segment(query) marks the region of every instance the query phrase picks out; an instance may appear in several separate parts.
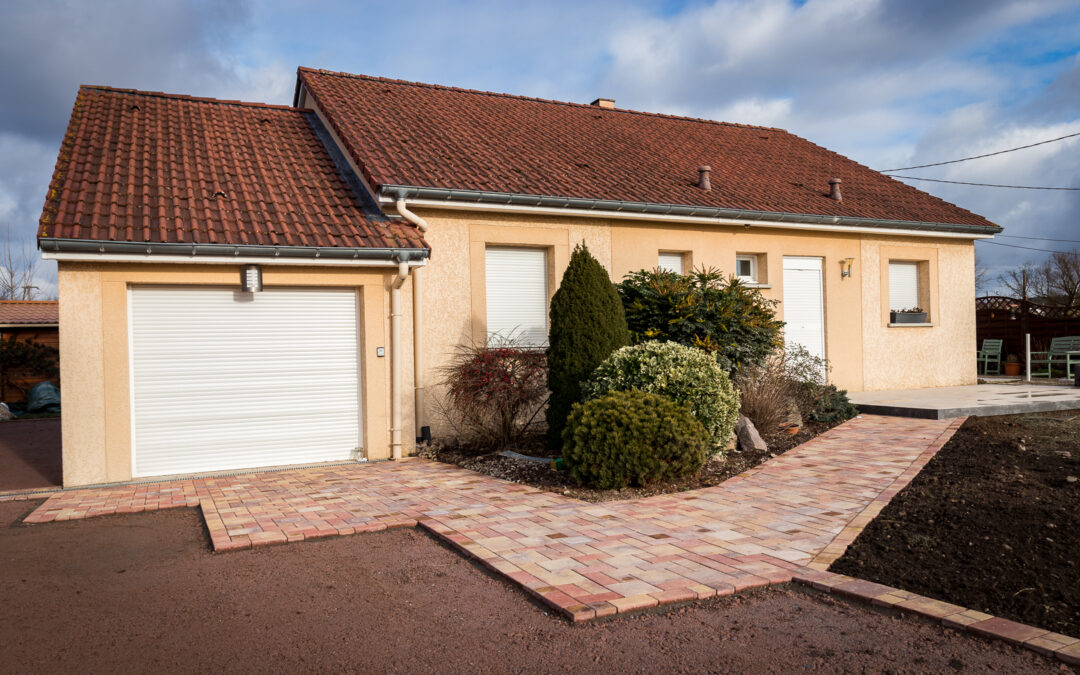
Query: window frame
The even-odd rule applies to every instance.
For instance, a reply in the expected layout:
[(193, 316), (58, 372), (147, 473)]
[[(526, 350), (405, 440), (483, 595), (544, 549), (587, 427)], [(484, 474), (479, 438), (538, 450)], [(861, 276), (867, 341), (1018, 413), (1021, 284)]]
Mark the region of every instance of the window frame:
[[(759, 269), (758, 254), (736, 254), (736, 264), (735, 268), (736, 276), (740, 281), (751, 284), (759, 284)], [(744, 260), (750, 262), (751, 270), (750, 276), (746, 276), (739, 274), (739, 263)]]

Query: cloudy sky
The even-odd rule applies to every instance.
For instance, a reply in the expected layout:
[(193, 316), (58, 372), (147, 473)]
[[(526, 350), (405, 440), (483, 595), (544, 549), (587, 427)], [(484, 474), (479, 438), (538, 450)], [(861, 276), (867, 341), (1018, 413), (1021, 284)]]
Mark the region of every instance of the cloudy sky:
[[(257, 2), (7, 0), (0, 13), (0, 233), (15, 243), (32, 247), (38, 217), (78, 85), (84, 83), (290, 104), (298, 65), (582, 102), (601, 96), (615, 98), (620, 107), (782, 127), (880, 170), (915, 165), (986, 153), (1080, 132), (1080, 0), (818, 0), (798, 1), (558, 0), (533, 3), (460, 0), (374, 2), (261, 0)], [(911, 183), (1004, 225), (1009, 236), (1080, 240), (1080, 192), (1016, 190), (916, 182)], [(1080, 136), (987, 159), (905, 172), (938, 179), (1040, 186), (1080, 187)], [(1046, 256), (1044, 252), (978, 243), (981, 260), (991, 270)], [(998, 243), (1044, 249), (1070, 248), (1080, 244), (1002, 237)], [(55, 268), (42, 263), (39, 283), (46, 293), (55, 292)]]

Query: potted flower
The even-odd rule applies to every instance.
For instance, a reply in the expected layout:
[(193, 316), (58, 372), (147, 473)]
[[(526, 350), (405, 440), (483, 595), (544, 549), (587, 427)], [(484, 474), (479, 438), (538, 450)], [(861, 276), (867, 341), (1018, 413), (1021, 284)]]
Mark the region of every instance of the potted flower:
[(890, 314), (890, 322), (895, 324), (900, 323), (927, 323), (927, 314), (921, 307), (913, 307), (913, 308), (891, 311)]
[(1016, 354), (1009, 354), (1006, 358), (1004, 365), (1004, 374), (1008, 376), (1016, 376), (1020, 375), (1021, 366), (1019, 358)]

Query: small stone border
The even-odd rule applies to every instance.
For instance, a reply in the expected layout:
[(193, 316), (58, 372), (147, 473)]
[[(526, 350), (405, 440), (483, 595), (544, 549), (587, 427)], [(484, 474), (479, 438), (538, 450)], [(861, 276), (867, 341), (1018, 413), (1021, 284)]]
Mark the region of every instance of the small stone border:
[(1034, 651), (1048, 657), (1056, 658), (1072, 666), (1080, 666), (1080, 639), (1049, 631), (873, 582), (821, 570), (804, 568), (793, 574), (793, 582), (876, 606), (919, 615), (939, 622), (946, 626), (994, 640), (999, 640)]

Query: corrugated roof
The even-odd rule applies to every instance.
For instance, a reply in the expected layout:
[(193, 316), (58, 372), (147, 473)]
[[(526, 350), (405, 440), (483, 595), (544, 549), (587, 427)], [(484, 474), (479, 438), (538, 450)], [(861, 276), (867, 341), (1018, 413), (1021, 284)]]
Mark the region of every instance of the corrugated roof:
[[(316, 101), (372, 187), (398, 185), (588, 199), (740, 209), (763, 212), (996, 227), (985, 218), (884, 175), (784, 130), (614, 109), (342, 73), (299, 68), (298, 79)], [(699, 165), (712, 167), (712, 191), (704, 191), (696, 186)], [(829, 178), (841, 178), (843, 201), (829, 199)]]
[(363, 206), (317, 135), (315, 114), (293, 108), (147, 92), (84, 86), (80, 88), (40, 220), (39, 238), (127, 242), (357, 248), (427, 248), (417, 229), (400, 219), (389, 219)]

